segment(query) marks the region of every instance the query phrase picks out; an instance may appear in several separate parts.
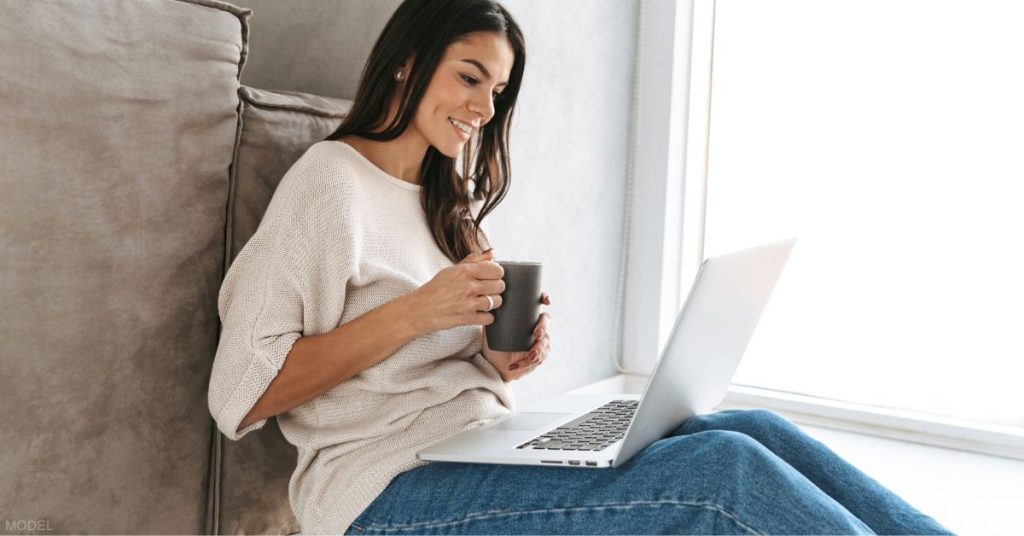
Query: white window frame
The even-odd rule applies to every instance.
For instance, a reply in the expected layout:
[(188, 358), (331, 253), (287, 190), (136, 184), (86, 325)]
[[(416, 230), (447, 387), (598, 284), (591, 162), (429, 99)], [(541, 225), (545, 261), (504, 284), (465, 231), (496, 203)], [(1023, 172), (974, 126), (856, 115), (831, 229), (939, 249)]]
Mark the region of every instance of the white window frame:
[[(691, 284), (704, 257), (704, 235), (714, 33), (715, 0), (639, 0), (636, 65), (632, 107), (632, 125), (623, 249), (625, 253), (620, 285), (618, 354), (613, 354), (614, 366), (624, 381), (629, 378), (645, 384), (661, 352)], [(733, 384), (717, 409), (758, 407), (770, 409), (801, 423), (1024, 460), (1024, 430), (1016, 427), (945, 418), (920, 413), (837, 401), (819, 397)]]

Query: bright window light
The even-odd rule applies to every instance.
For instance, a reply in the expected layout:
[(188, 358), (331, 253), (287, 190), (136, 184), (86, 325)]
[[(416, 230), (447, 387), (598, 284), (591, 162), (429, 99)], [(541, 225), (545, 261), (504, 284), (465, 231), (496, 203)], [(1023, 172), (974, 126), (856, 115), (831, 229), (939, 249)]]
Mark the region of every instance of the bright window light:
[(778, 1), (731, 0), (716, 3), (705, 253), (707, 257), (791, 236), (799, 237), (796, 246), (733, 383), (967, 419), (1024, 426), (1024, 67), (1024, 2), (887, 0)]

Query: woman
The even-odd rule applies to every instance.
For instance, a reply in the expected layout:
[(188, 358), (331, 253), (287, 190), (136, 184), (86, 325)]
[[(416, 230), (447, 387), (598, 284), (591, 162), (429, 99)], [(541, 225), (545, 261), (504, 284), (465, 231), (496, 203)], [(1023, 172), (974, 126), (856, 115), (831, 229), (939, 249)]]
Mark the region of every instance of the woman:
[(221, 431), (234, 441), (276, 416), (284, 436), (298, 448), (298, 465), (289, 484), (290, 502), (304, 533), (798, 533), (947, 533), (943, 528), (777, 415), (764, 411), (728, 411), (692, 418), (618, 468), (594, 470), (566, 468), (421, 462), (414, 455), (423, 447), (512, 412), (515, 404), (508, 383), (533, 371), (550, 354), (549, 314), (540, 315), (531, 352), (507, 353), (490, 350), (483, 328), (501, 305), (502, 273), (480, 230), (483, 219), (501, 201), (509, 186), (508, 133), (525, 66), (524, 38), (509, 12), (491, 0), (407, 0), (399, 6), (372, 50), (349, 117), (329, 138), (311, 147), (283, 177), (258, 229), (236, 258), (224, 280), (218, 302), (223, 328), (210, 386), (210, 409)]

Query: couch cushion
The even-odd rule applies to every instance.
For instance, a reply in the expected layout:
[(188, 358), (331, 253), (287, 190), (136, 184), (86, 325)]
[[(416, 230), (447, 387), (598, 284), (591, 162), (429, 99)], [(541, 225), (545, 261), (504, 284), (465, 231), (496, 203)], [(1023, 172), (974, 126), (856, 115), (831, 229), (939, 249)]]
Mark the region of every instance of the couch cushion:
[(0, 337), (5, 347), (0, 357), (0, 406), (8, 410), (0, 434), (0, 503), (8, 520), (40, 520), (57, 533), (202, 533), (207, 531), (208, 484), (212, 431), (206, 393), (218, 336), (217, 296), (224, 272), (229, 171), (238, 123), (238, 80), (246, 54), (249, 10), (211, 0), (31, 0), (0, 0), (0, 240)]
[(351, 100), (323, 97), (300, 92), (263, 90), (242, 86), (239, 92), (242, 104), (242, 116), (241, 133), (232, 171), (234, 192), (232, 199), (230, 235), (231, 259), (233, 259), (255, 231), (279, 182), (284, 174), (309, 146), (322, 140), (338, 127), (351, 106)]
[[(322, 140), (335, 130), (350, 109), (351, 101), (322, 97), (296, 92), (260, 90), (243, 86), (240, 90), (242, 117), (240, 134), (232, 170), (232, 192), (229, 203), (229, 234), (230, 260), (234, 258), (256, 230), (279, 182), (291, 165), (313, 144)], [(226, 440), (218, 433), (222, 446), (221, 468), (220, 529), (223, 534), (290, 534), (300, 530), (289, 503), (288, 483), (296, 464), (296, 449), (283, 438), (274, 418), (266, 426), (237, 442)]]

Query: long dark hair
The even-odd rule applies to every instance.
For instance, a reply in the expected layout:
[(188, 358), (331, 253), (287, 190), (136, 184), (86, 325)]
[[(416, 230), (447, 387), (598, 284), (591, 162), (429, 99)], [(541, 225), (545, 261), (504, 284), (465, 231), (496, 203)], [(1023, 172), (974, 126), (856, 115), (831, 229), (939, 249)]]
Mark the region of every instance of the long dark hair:
[[(511, 121), (524, 70), (526, 57), (524, 38), (517, 24), (505, 8), (493, 0), (405, 0), (392, 15), (375, 44), (364, 68), (351, 111), (338, 128), (325, 140), (336, 140), (350, 134), (377, 141), (394, 140), (407, 129), (448, 45), (474, 32), (496, 32), (505, 36), (514, 52), (515, 61), (506, 87), (494, 102), (494, 117), (477, 132), (476, 143), (466, 143), (462, 153), (463, 164), (462, 177), (457, 173), (455, 159), (448, 157), (432, 146), (428, 147), (420, 169), (421, 199), (432, 234), (441, 251), (455, 264), (471, 253), (481, 251), (480, 223), (503, 199), (510, 185), (509, 134)], [(390, 102), (395, 90), (393, 75), (410, 55), (415, 56), (395, 118), (382, 133), (371, 132), (386, 120)], [(471, 211), (472, 203), (484, 200), (475, 221)], [(469, 180), (474, 182), (471, 192)]]

